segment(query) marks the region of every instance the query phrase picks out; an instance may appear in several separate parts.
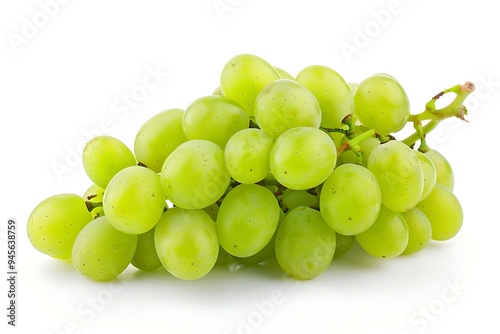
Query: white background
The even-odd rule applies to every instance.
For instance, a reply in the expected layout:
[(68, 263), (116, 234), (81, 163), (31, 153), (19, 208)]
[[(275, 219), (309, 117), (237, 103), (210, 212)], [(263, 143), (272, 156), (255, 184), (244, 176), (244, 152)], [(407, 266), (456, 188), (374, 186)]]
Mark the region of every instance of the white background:
[[(386, 334), (463, 332), (492, 333), (498, 331), (498, 287), (499, 177), (493, 158), (497, 156), (500, 78), (498, 42), (499, 18), (492, 1), (433, 1), (429, 0), (323, 1), (205, 0), (189, 1), (31, 1), (2, 1), (0, 6), (1, 38), (0, 86), (1, 148), (1, 268), (6, 268), (6, 223), (14, 217), (18, 225), (17, 328), (6, 326), (7, 282), (2, 278), (0, 325), (11, 333), (133, 333), (142, 332), (185, 333), (382, 333)], [(51, 259), (33, 249), (26, 236), (25, 223), (36, 203), (53, 194), (68, 192), (83, 194), (90, 183), (80, 165), (78, 153), (87, 139), (99, 133), (114, 135), (132, 147), (135, 133), (146, 120), (166, 108), (185, 108), (193, 99), (210, 94), (218, 86), (219, 74), (226, 61), (238, 53), (254, 53), (295, 75), (307, 65), (322, 64), (334, 68), (349, 82), (357, 82), (374, 73), (385, 72), (393, 75), (405, 86), (414, 113), (421, 111), (427, 100), (443, 89), (468, 80), (475, 82), (478, 90), (468, 101), (470, 124), (448, 119), (428, 139), (453, 164), (456, 180), (455, 192), (463, 206), (465, 217), (463, 228), (454, 239), (440, 243), (435, 242), (417, 255), (384, 261), (372, 258), (357, 249), (332, 264), (323, 275), (306, 283), (284, 279), (276, 267), (252, 268), (217, 267), (206, 278), (192, 282), (181, 281), (162, 271), (143, 275), (130, 267), (115, 283), (93, 283), (76, 272), (70, 264)], [(156, 86), (152, 80), (147, 91), (140, 87), (150, 71), (160, 72)], [(133, 97), (128, 108), (122, 100), (126, 94)], [(66, 166), (62, 175), (54, 172), (54, 166)], [(350, 46), (353, 54), (342, 52)]]

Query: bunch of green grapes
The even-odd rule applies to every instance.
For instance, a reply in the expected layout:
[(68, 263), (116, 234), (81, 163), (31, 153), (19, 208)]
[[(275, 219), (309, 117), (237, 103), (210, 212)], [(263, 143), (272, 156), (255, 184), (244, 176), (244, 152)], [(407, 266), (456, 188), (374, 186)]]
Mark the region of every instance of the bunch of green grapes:
[[(114, 136), (98, 136), (89, 140), (82, 154), (82, 164), (90, 182), (82, 196), (70, 193), (58, 194), (45, 199), (33, 208), (27, 223), (28, 238), (35, 249), (53, 258), (69, 260), (80, 275), (96, 281), (113, 280), (129, 268), (146, 272), (164, 270), (182, 280), (196, 280), (208, 275), (215, 266), (226, 261), (234, 261), (240, 265), (258, 265), (274, 261), (288, 275), (301, 280), (311, 279), (325, 272), (336, 259), (346, 255), (356, 242), (369, 256), (386, 259), (421, 252), (429, 243), (452, 239), (460, 231), (463, 221), (462, 206), (453, 191), (455, 181), (451, 164), (440, 152), (426, 145), (425, 136), (443, 119), (454, 116), (463, 118), (466, 108), (461, 104), (473, 89), (473, 84), (457, 85), (434, 96), (421, 114), (410, 114), (409, 99), (401, 83), (388, 74), (374, 74), (357, 83), (348, 82), (335, 69), (322, 65), (306, 66), (295, 76), (255, 55), (241, 54), (230, 59), (222, 69), (217, 89), (211, 94), (196, 98), (183, 109), (171, 108), (154, 115), (138, 128), (132, 149)], [(449, 91), (457, 94), (450, 106), (436, 110), (435, 101)], [(399, 132), (410, 122), (416, 133), (398, 141)]]

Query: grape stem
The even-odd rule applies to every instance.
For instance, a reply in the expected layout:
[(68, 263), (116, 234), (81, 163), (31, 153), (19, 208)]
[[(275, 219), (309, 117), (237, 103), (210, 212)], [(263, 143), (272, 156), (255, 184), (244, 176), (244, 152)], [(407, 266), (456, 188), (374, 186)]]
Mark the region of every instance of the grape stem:
[[(416, 132), (401, 141), (409, 146), (413, 146), (417, 140), (420, 140), (420, 144), (419, 151), (426, 153), (429, 149), (426, 143), (425, 137), (430, 132), (444, 119), (452, 117), (456, 117), (464, 121), (466, 121), (467, 110), (463, 103), (469, 94), (475, 90), (475, 85), (471, 82), (467, 82), (462, 85), (459, 84), (444, 90), (433, 97), (426, 105), (424, 111), (418, 114), (410, 115), (408, 122), (413, 122)], [(435, 102), (442, 96), (450, 92), (456, 94), (455, 99), (447, 106), (436, 110)], [(428, 121), (428, 123), (423, 126), (422, 121)]]
[(97, 202), (85, 201), (86, 206), (88, 211), (90, 212), (94, 210), (96, 208), (104, 206), (102, 202)]
[(346, 151), (358, 148), (359, 150), (359, 144), (366, 139), (377, 136), (376, 135), (375, 130), (371, 129), (349, 140), (341, 145), (337, 148), (337, 154), (339, 155)]

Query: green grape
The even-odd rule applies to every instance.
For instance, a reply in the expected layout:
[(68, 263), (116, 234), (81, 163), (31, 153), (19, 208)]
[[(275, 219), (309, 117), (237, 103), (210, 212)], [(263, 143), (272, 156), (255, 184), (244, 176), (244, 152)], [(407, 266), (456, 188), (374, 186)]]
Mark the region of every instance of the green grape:
[(114, 137), (104, 135), (102, 136), (95, 137), (88, 142), (85, 147), (82, 155), (83, 165), (86, 173), (92, 182), (101, 188), (105, 190), (109, 182), (114, 175), (121, 170), (127, 167), (136, 165), (136, 160), (131, 150), (122, 142), (118, 139)]
[(272, 82), (263, 89), (256, 98), (254, 107), (255, 119), (260, 128), (270, 136), (274, 141), (279, 135), (292, 128), (304, 126), (318, 128), (321, 123), (321, 109), (317, 99), (308, 89), (301, 84), (293, 80), (287, 79), (281, 79)]
[(381, 191), (378, 183), (374, 175), (367, 169), (359, 165), (353, 164), (345, 164), (336, 168), (323, 184), (320, 195), (320, 211), (327, 224), (336, 232), (346, 235), (356, 235), (368, 229), (375, 221), (379, 213), (381, 206)]
[(219, 96), (224, 96), (224, 95), (220, 86), (218, 86), (212, 93), (212, 95)]
[(437, 174), (437, 178), (436, 182), (441, 184), (453, 191), (454, 187), (454, 175), (452, 167), (448, 160), (439, 152), (434, 149), (430, 149), (424, 154), (432, 160), (436, 169)]
[(280, 75), (273, 66), (263, 59), (257, 56), (249, 54), (240, 54), (229, 60), (225, 65), (221, 73), (220, 80), (220, 85), (224, 96), (236, 102), (243, 107), (250, 117), (254, 115), (254, 104), (257, 96), (263, 88), (275, 80), (280, 79)]
[(205, 208), (203, 208), (203, 212), (204, 211), (215, 221), (217, 218), (218, 212), (220, 208), (218, 204), (216, 203), (213, 204)]
[(366, 126), (374, 129), (378, 133), (385, 135), (399, 131), (404, 127), (408, 120), (410, 114), (409, 109), (409, 100), (404, 89), (398, 81), (393, 78), (386, 75), (374, 75), (362, 81), (357, 87), (354, 97), (354, 113), (361, 123)]
[(72, 261), (74, 266), (80, 273), (86, 277), (96, 281), (108, 281), (113, 279), (119, 275), (128, 267), (131, 262), (135, 252), (137, 244), (137, 236), (124, 233), (119, 231), (109, 224), (108, 219), (104, 216), (97, 218), (85, 226), (76, 238), (72, 251)]
[(271, 172), (278, 182), (288, 188), (295, 190), (305, 190), (313, 188), (323, 183), (332, 172), (335, 167), (337, 158), (337, 153), (335, 145), (331, 137), (326, 133), (321, 130), (311, 127), (298, 127), (289, 130), (282, 134), (276, 141), (272, 149), (270, 159), (270, 164)]
[(110, 182), (104, 194), (103, 203), (104, 212), (110, 224), (118, 230), (124, 233), (133, 234), (141, 234), (146, 232), (155, 226), (162, 214), (166, 204), (165, 195), (162, 188), (159, 175), (151, 170), (147, 168), (139, 166), (132, 166), (124, 169), (117, 173)]
[(131, 261), (131, 264), (138, 269), (146, 271), (154, 270), (163, 266), (158, 256), (156, 251), (154, 238), (155, 232), (155, 227), (146, 232), (142, 234), (137, 235), (137, 246), (133, 257)]
[(295, 78), (288, 72), (281, 68), (274, 66), (275, 69), (278, 73), (281, 79), (289, 79), (294, 80)]
[(57, 259), (70, 259), (73, 245), (77, 236), (86, 224), (87, 225), (92, 219), (92, 215), (89, 211), (83, 198), (75, 194), (66, 193), (51, 196), (42, 201), (34, 208), (29, 217), (27, 223), (27, 232), (29, 240), (35, 249), (42, 253)]
[(274, 142), (266, 133), (259, 129), (253, 128), (248, 128), (235, 133), (228, 141), (225, 148), (225, 161), (227, 169), (232, 178), (241, 183), (246, 184), (256, 183), (264, 179), (270, 172), (269, 162), (270, 154)]
[(415, 151), (403, 143), (392, 139), (391, 141), (376, 147), (372, 150), (368, 158), (367, 167), (376, 177), (382, 192), (382, 204), (394, 211), (399, 212), (407, 211), (414, 207), (420, 200), (424, 186), (424, 177), (420, 161)]
[(370, 255), (381, 258), (393, 258), (399, 256), (406, 248), (408, 244), (409, 234), (409, 229), (402, 215), (382, 206), (379, 214), (372, 226), (365, 231), (355, 236), (355, 238), (359, 245)]
[(354, 83), (351, 82), (347, 83), (349, 87), (351, 93), (353, 97), (354, 97), (354, 96), (356, 92), (357, 88), (359, 85), (358, 83)]
[(407, 224), (409, 233), (409, 237), (408, 244), (402, 254), (410, 254), (418, 252), (425, 248), (431, 239), (432, 231), (431, 223), (425, 214), (419, 209), (416, 207), (408, 211), (401, 213)]
[(463, 220), (463, 211), (460, 202), (450, 189), (439, 183), (437, 183), (431, 192), (422, 202), (418, 203), (417, 208), (421, 210), (428, 218), (432, 227), (432, 239), (434, 240), (443, 241), (451, 239), (458, 233), (462, 226)]
[(297, 207), (302, 206), (310, 207), (315, 208), (319, 208), (319, 200), (317, 196), (305, 190), (299, 190), (285, 189), (281, 197), (281, 201), (284, 206), (288, 209), (288, 211), (292, 210)]
[(185, 280), (196, 280), (208, 274), (214, 266), (218, 258), (219, 244), (214, 222), (207, 213), (202, 210), (188, 210), (175, 207), (166, 212), (159, 221), (155, 229), (155, 233), (154, 237), (156, 250), (162, 265), (173, 275), (178, 278)]
[(423, 173), (424, 183), (423, 191), (419, 201), (421, 201), (427, 197), (433, 189), (435, 184), (437, 180), (437, 172), (434, 164), (428, 156), (423, 153), (418, 151), (414, 151), (419, 159), (421, 163)]
[[(93, 203), (102, 203), (105, 190), (94, 184), (87, 189), (83, 195), (84, 200), (89, 201)], [(102, 216), (104, 215), (104, 211), (102, 206), (97, 206), (91, 210), (92, 217), (96, 218), (97, 217)]]
[(280, 208), (277, 200), (273, 193), (265, 187), (253, 184), (249, 185), (241, 184), (232, 189), (224, 198), (220, 207), (216, 223), (216, 227), (220, 244), (229, 254), (239, 257), (246, 257), (254, 255), (264, 248), (271, 239), (276, 230), (279, 221), (280, 213)]
[(215, 203), (225, 192), (230, 183), (230, 176), (225, 166), (224, 153), (222, 149), (216, 144), (212, 142), (204, 140), (190, 140), (178, 146), (166, 160), (161, 173), (161, 183), (167, 198), (176, 206), (186, 209), (203, 209)]
[(322, 113), (321, 126), (327, 128), (341, 128), (343, 125), (342, 121), (348, 114), (352, 114), (354, 110), (354, 103), (353, 96), (348, 85), (342, 76), (334, 70), (326, 66), (318, 65), (313, 65), (307, 67), (300, 71), (296, 78), (296, 80), (310, 90), (318, 100)]
[(156, 172), (159, 173), (164, 162), (171, 152), (180, 144), (188, 140), (184, 133), (182, 125), (182, 119), (184, 111), (180, 109), (168, 109), (154, 116), (144, 123), (136, 135), (134, 145), (134, 154), (139, 162)]
[(355, 242), (355, 236), (353, 235), (345, 235), (338, 233), (336, 233), (336, 247), (334, 255), (334, 259), (338, 258), (345, 254), (351, 249)]
[(202, 139), (211, 141), (223, 148), (231, 136), (240, 130), (248, 128), (249, 124), (249, 115), (236, 103), (223, 96), (216, 96), (212, 95), (199, 98), (189, 105), (184, 113), (182, 120), (182, 124), (184, 132), (188, 139)]
[(330, 264), (333, 258), (336, 246), (336, 233), (327, 225), (319, 211), (306, 207), (297, 207), (288, 213), (282, 222), (277, 233), (275, 247), (277, 260), (280, 267), (289, 275), (297, 279), (306, 280), (316, 277), (326, 270)]

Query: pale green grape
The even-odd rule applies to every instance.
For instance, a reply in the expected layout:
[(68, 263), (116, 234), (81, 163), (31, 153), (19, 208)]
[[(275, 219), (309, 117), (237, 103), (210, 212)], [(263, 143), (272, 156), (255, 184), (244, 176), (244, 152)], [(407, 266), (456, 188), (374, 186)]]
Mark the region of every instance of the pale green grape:
[(256, 183), (264, 179), (270, 172), (269, 162), (270, 154), (274, 142), (266, 133), (259, 129), (253, 128), (247, 128), (236, 133), (230, 138), (225, 147), (225, 161), (227, 169), (232, 178), (241, 183), (246, 184)]
[(437, 180), (437, 171), (434, 164), (430, 158), (430, 157), (419, 151), (414, 151), (419, 159), (421, 163), (423, 173), (424, 183), (423, 191), (419, 201), (421, 201), (427, 197), (433, 189), (435, 184)]
[(296, 80), (310, 90), (318, 100), (322, 113), (321, 126), (327, 128), (342, 128), (342, 121), (348, 114), (352, 114), (354, 110), (354, 103), (353, 96), (348, 85), (342, 76), (334, 70), (326, 66), (320, 65), (311, 65), (301, 70), (297, 76)]
[(432, 160), (436, 169), (437, 174), (437, 178), (436, 182), (441, 184), (453, 191), (454, 187), (454, 175), (452, 167), (448, 160), (444, 157), (441, 153), (434, 149), (430, 149), (424, 154)]
[(406, 248), (408, 244), (409, 234), (409, 229), (402, 215), (382, 206), (379, 214), (372, 226), (365, 231), (355, 236), (357, 242), (367, 253), (373, 256), (381, 258), (393, 258), (399, 256)]
[(105, 189), (111, 179), (116, 173), (125, 168), (136, 164), (135, 158), (132, 152), (125, 144), (115, 137), (104, 135), (102, 136), (95, 137), (88, 142), (85, 147), (82, 155), (83, 165), (86, 173), (92, 182), (100, 187), (100, 188)]
[(378, 183), (374, 175), (367, 169), (359, 165), (353, 164), (345, 164), (336, 168), (323, 184), (320, 195), (320, 211), (324, 219), (333, 230), (344, 235), (356, 235), (366, 230), (373, 224), (379, 213), (381, 206), (381, 191)]
[(357, 86), (354, 98), (354, 113), (361, 123), (366, 126), (374, 129), (378, 133), (385, 135), (399, 131), (404, 127), (410, 115), (409, 108), (409, 100), (404, 89), (398, 81), (393, 78), (386, 75), (374, 75), (365, 79)]
[(159, 175), (151, 170), (147, 168), (139, 166), (132, 166), (124, 169), (117, 173), (109, 183), (104, 195), (103, 202), (104, 213), (111, 225), (121, 232), (131, 234), (141, 234), (146, 232), (155, 226), (162, 214), (166, 204), (165, 195), (162, 188)]
[(220, 86), (218, 86), (212, 93), (212, 95), (219, 96), (224, 96), (224, 95)]
[(311, 208), (305, 207), (298, 207), (287, 213), (278, 230), (275, 247), (277, 260), (281, 268), (289, 275), (295, 278), (303, 280), (311, 279), (318, 276), (327, 269), (333, 258), (336, 246), (336, 234), (324, 221), (320, 212)]
[(201, 97), (194, 101), (187, 107), (182, 119), (182, 124), (184, 132), (188, 139), (202, 139), (211, 141), (223, 148), (232, 135), (242, 129), (248, 128), (249, 124), (249, 117), (243, 108), (233, 101), (223, 96), (216, 96), (212, 95)]
[(317, 99), (308, 89), (296, 81), (288, 79), (281, 79), (272, 82), (263, 89), (256, 98), (254, 107), (255, 119), (260, 128), (270, 136), (274, 141), (279, 135), (292, 128), (304, 126), (318, 128), (321, 123), (321, 109)]
[[(105, 190), (94, 184), (87, 189), (83, 195), (84, 200), (89, 201), (93, 203), (102, 203)], [(102, 206), (97, 206), (91, 210), (91, 213), (94, 218), (104, 215), (104, 211)]]
[(72, 247), (77, 236), (85, 225), (87, 225), (92, 219), (92, 215), (89, 211), (83, 198), (75, 194), (67, 193), (54, 195), (42, 201), (34, 208), (29, 217), (27, 223), (27, 232), (29, 240), (35, 249), (42, 253), (55, 258), (62, 259), (67, 259), (71, 258)]
[(217, 216), (216, 227), (220, 244), (229, 254), (239, 257), (246, 257), (254, 255), (264, 248), (271, 239), (278, 225), (280, 214), (280, 208), (277, 200), (273, 193), (265, 187), (253, 184), (249, 185), (241, 184), (234, 188), (224, 197)]
[(357, 88), (359, 85), (360, 84), (356, 83), (349, 82), (348, 84), (350, 91), (353, 97), (355, 95)]
[(443, 241), (451, 239), (458, 233), (462, 226), (463, 220), (463, 211), (460, 203), (458, 199), (449, 188), (437, 182), (435, 186), (431, 192), (422, 202), (418, 203), (417, 208), (421, 210), (428, 218), (432, 227), (432, 239), (434, 240)]
[(187, 209), (203, 209), (215, 203), (225, 192), (230, 182), (230, 176), (226, 169), (223, 150), (216, 144), (212, 142), (204, 140), (190, 140), (180, 145), (166, 160), (161, 173), (161, 183), (168, 200), (169, 200), (176, 206)]
[(419, 209), (416, 207), (408, 211), (401, 213), (407, 224), (409, 232), (409, 237), (408, 244), (402, 254), (410, 254), (418, 252), (425, 248), (431, 239), (432, 231), (431, 223), (425, 214)]
[(74, 266), (82, 275), (96, 281), (108, 281), (113, 279), (119, 275), (128, 267), (131, 262), (135, 252), (137, 244), (137, 236), (124, 233), (119, 231), (110, 224), (105, 216), (97, 218), (85, 226), (76, 238), (72, 251), (72, 261)]
[(210, 217), (215, 221), (217, 218), (218, 212), (220, 208), (218, 204), (216, 203), (213, 204), (205, 208), (203, 208), (203, 212), (204, 211), (209, 214)]
[(305, 190), (298, 190), (286, 189), (281, 196), (281, 203), (290, 211), (297, 207), (302, 206), (310, 207), (315, 208), (319, 208), (319, 197)]
[(154, 171), (159, 173), (164, 162), (171, 152), (180, 144), (188, 140), (184, 132), (182, 125), (182, 119), (184, 111), (180, 109), (168, 109), (154, 116), (144, 123), (139, 130), (135, 138), (134, 147), (134, 153), (138, 161)]
[(355, 236), (353, 235), (345, 235), (338, 233), (336, 233), (336, 246), (334, 255), (334, 259), (338, 258), (345, 254), (351, 249), (355, 242)]
[(155, 227), (146, 232), (142, 234), (137, 235), (137, 246), (133, 257), (131, 261), (132, 265), (140, 270), (149, 271), (162, 267), (162, 264), (157, 254), (154, 239), (155, 231)]
[(214, 222), (207, 213), (202, 210), (188, 210), (175, 207), (166, 212), (159, 221), (155, 229), (155, 245), (158, 256), (163, 266), (173, 275), (178, 278), (185, 280), (194, 280), (202, 277), (209, 273), (214, 266), (218, 258), (219, 244)]
[(289, 79), (294, 80), (295, 78), (288, 72), (281, 68), (274, 66), (275, 69), (278, 73), (281, 79)]
[(420, 161), (415, 151), (403, 143), (392, 139), (391, 141), (376, 147), (372, 150), (368, 158), (367, 167), (376, 177), (382, 193), (382, 204), (394, 211), (399, 212), (407, 211), (414, 207), (420, 200), (424, 186), (424, 177)]
[(270, 159), (270, 164), (271, 172), (278, 182), (288, 188), (296, 190), (305, 190), (316, 187), (325, 181), (327, 177), (331, 174), (336, 164), (337, 154), (335, 145), (331, 137), (326, 133), (321, 130), (311, 127), (298, 127), (289, 130), (282, 134), (276, 141), (272, 149)]
[(280, 79), (280, 75), (273, 66), (263, 59), (257, 56), (249, 54), (240, 54), (229, 60), (225, 65), (221, 73), (220, 80), (220, 85), (224, 96), (236, 102), (243, 107), (250, 117), (254, 115), (254, 104), (257, 96), (263, 88), (275, 80)]

